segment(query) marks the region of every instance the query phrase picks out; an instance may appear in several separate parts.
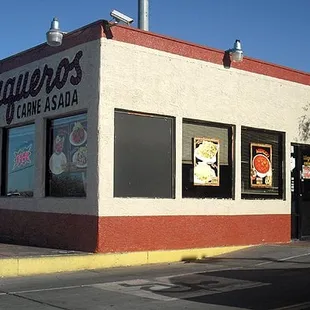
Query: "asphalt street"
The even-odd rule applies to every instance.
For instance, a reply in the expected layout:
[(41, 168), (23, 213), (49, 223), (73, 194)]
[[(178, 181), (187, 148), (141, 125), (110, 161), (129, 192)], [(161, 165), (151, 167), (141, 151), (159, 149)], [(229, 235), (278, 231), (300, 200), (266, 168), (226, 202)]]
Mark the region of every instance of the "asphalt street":
[(258, 246), (213, 258), (207, 258), (198, 261), (189, 257), (181, 263), (101, 270), (27, 277), (9, 278), (0, 279), (0, 309), (6, 310), (29, 309), (33, 310), (78, 309), (127, 309), (208, 309), (212, 310), (225, 309), (246, 309), (261, 310), (272, 309), (276, 310), (301, 309), (310, 309), (310, 244), (299, 242), (286, 245)]

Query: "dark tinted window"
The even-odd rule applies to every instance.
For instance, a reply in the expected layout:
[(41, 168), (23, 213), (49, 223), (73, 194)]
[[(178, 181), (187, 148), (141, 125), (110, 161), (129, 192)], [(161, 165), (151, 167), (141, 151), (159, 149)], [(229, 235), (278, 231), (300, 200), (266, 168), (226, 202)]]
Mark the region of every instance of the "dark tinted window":
[(115, 111), (115, 133), (114, 156), (114, 197), (129, 197), (170, 198), (174, 198), (174, 119), (169, 117), (139, 114), (121, 111)]

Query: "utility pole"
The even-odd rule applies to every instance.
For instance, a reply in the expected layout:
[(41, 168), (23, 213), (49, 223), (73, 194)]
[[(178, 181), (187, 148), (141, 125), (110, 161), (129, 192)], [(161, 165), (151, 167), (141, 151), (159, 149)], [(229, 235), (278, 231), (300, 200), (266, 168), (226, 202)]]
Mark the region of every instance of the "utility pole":
[(149, 0), (138, 0), (139, 4), (138, 9), (139, 10), (138, 15), (138, 28), (142, 30), (148, 31), (149, 29)]

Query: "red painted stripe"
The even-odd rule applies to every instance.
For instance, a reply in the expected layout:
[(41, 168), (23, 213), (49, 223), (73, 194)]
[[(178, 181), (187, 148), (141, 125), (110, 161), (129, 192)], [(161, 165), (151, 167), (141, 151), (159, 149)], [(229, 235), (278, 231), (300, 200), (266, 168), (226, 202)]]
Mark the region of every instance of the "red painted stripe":
[(10, 210), (4, 210), (0, 209), (0, 242), (5, 242), (28, 245), (60, 249), (77, 250), (88, 252), (95, 252), (97, 247), (98, 225), (98, 218), (94, 216), (67, 214), (62, 214), (39, 212), (34, 212)]
[(154, 216), (132, 217), (101, 217), (99, 220), (99, 237), (98, 252), (116, 252), (160, 250), (196, 248), (238, 245), (246, 245), (279, 242), (290, 242), (290, 231), (291, 219), (290, 215), (243, 215), (241, 216)]
[(7, 242), (53, 248), (77, 250), (91, 252), (118, 252), (182, 249), (238, 245), (245, 245), (278, 242), (290, 242), (290, 215), (255, 215), (233, 216), (166, 216), (102, 217), (82, 215), (6, 210), (0, 210), (0, 242)]
[[(110, 29), (106, 28), (107, 21), (100, 20), (91, 24), (67, 34), (64, 39), (62, 47), (53, 48), (43, 44), (21, 53), (0, 61), (0, 74), (26, 64), (60, 52), (77, 45), (104, 37), (115, 40), (129, 43), (150, 48), (175, 54), (182, 56), (201, 60), (221, 65), (223, 64), (224, 51), (219, 50), (155, 34), (151, 32), (146, 32), (139, 29), (123, 26), (115, 26)], [(300, 71), (247, 57), (245, 57), (242, 63), (233, 63), (232, 66), (238, 69), (281, 79), (307, 85), (310, 85), (310, 74)]]
[[(32, 62), (37, 61), (46, 57), (56, 54), (73, 47), (81, 44), (89, 42), (94, 40), (99, 39), (103, 36), (102, 29), (102, 21), (98, 21), (96, 22), (76, 30), (65, 35), (63, 39), (63, 44), (58, 47), (51, 47), (46, 44), (42, 44), (25, 51), (2, 60), (0, 60), (0, 74), (5, 72), (22, 66)], [(99, 43), (98, 45), (98, 54), (99, 52)]]
[[(150, 48), (175, 54), (182, 56), (201, 60), (221, 65), (223, 65), (223, 61), (224, 51), (203, 46), (163, 36), (149, 32), (142, 31), (139, 29), (122, 26), (112, 28), (113, 34), (113, 40), (125, 42)], [(246, 71), (260, 74), (281, 79), (291, 81), (302, 84), (310, 85), (310, 74), (282, 66), (270, 63), (247, 57), (244, 57), (244, 60), (240, 63), (232, 63), (231, 66), (238, 69)]]

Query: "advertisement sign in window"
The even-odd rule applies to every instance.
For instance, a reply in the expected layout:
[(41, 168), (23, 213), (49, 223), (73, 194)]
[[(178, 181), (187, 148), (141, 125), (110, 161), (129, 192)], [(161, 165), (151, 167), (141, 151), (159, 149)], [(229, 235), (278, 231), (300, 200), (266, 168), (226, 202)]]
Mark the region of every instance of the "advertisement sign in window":
[(6, 196), (20, 196), (29, 197), (33, 196), (34, 184), (34, 171), (35, 151), (34, 136), (35, 130), (33, 124), (20, 127), (12, 128), (8, 130), (7, 140), (8, 144), (7, 155), (7, 167), (6, 190)]
[(310, 156), (304, 155), (303, 157), (302, 174), (303, 179), (310, 179)]
[(251, 175), (250, 177), (251, 187), (258, 188), (265, 187), (263, 188), (268, 188), (272, 187), (272, 146), (268, 144), (262, 144), (250, 143), (250, 150), (251, 156), (250, 154)]
[(51, 121), (50, 132), (48, 162), (48, 191), (50, 196), (66, 197), (64, 196), (79, 197), (86, 196), (86, 183), (87, 161), (87, 125), (86, 114), (74, 116)]
[(219, 173), (220, 164), (219, 166), (219, 147), (220, 145), (219, 140), (206, 138), (202, 137), (195, 137), (193, 145), (194, 163), (194, 167), (193, 171), (194, 175), (194, 186), (219, 186), (220, 182)]

